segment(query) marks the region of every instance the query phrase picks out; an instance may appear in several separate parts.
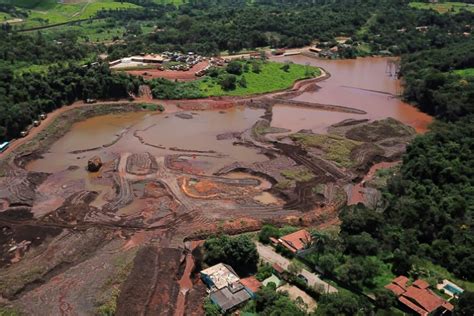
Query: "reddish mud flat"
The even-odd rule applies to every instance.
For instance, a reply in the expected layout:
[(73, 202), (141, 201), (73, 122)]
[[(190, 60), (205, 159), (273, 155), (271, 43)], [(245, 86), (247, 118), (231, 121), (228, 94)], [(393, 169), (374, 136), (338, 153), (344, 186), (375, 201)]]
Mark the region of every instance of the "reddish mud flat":
[(367, 197), (365, 193), (364, 187), (367, 182), (373, 179), (377, 171), (383, 169), (388, 169), (401, 163), (397, 161), (395, 162), (383, 162), (375, 164), (371, 167), (369, 171), (363, 179), (362, 181), (357, 184), (352, 186), (351, 191), (349, 196), (348, 205), (354, 205), (359, 203), (363, 203), (367, 202)]
[[(302, 63), (309, 61), (326, 68), (333, 76), (325, 81), (303, 83), (280, 99), (270, 95), (255, 99), (257, 109), (236, 105), (233, 98), (164, 102), (167, 109), (164, 113), (136, 112), (98, 116), (73, 124), (71, 118), (76, 112), (63, 115), (62, 137), (35, 139), (25, 151), (17, 150), (0, 181), (0, 226), (5, 227), (0, 233), (0, 238), (7, 246), (1, 248), (0, 295), (27, 314), (94, 314), (111, 306), (117, 306), (116, 315), (203, 315), (202, 302), (206, 294), (205, 286), (192, 274), (198, 259), (182, 249), (184, 240), (203, 239), (217, 232), (234, 234), (258, 230), (264, 222), (322, 227), (337, 225), (338, 210), (345, 204), (366, 200), (356, 187), (353, 194), (343, 191), (358, 179), (371, 180), (378, 168), (392, 166), (389, 162), (373, 165), (375, 161), (398, 161), (415, 133), (413, 129), (386, 117), (393, 117), (423, 130), (431, 119), (389, 95), (396, 93), (398, 82), (384, 73), (386, 58), (349, 61), (322, 61), (297, 57), (283, 57)], [(97, 173), (86, 172), (87, 160), (98, 155), (104, 163)], [(281, 127), (294, 132), (305, 129), (297, 138), (287, 137), (285, 130), (272, 128)], [(345, 147), (346, 151), (334, 152), (329, 145), (332, 141)], [(318, 110), (311, 108), (314, 103), (321, 105)], [(92, 109), (101, 109), (97, 103)]]

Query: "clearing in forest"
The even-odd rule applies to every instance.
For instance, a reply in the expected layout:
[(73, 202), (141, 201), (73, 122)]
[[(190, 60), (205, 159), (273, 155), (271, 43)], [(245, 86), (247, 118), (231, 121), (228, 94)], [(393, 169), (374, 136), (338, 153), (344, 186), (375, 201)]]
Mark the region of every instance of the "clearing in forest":
[(113, 0), (91, 0), (69, 1), (58, 2), (57, 0), (48, 0), (44, 1), (34, 0), (21, 0), (17, 1), (7, 0), (0, 0), (0, 3), (7, 3), (12, 4), (20, 8), (31, 10), (28, 17), (25, 22), (26, 27), (33, 27), (51, 24), (61, 23), (71, 21), (90, 18), (94, 16), (99, 11), (105, 9), (112, 9), (135, 8), (139, 6), (125, 1), (121, 2), (116, 2)]
[(410, 7), (418, 9), (432, 9), (438, 12), (439, 13), (447, 13), (449, 12), (454, 13), (458, 13), (462, 10), (467, 10), (473, 12), (474, 12), (474, 4), (465, 3), (459, 2), (454, 2), (432, 3), (416, 2), (412, 2), (408, 4), (410, 5)]

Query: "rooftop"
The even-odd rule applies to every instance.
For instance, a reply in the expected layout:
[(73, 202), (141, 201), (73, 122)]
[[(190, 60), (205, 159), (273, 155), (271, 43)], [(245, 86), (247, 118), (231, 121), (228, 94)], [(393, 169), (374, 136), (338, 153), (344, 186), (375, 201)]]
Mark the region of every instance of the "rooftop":
[(272, 266), (272, 267), (277, 273), (281, 274), (285, 272), (285, 271), (281, 266), (276, 263), (275, 262)]
[(409, 281), (409, 279), (405, 276), (399, 276), (393, 280), (392, 279), (392, 283), (393, 283), (403, 288), (406, 288), (407, 284)]
[(311, 236), (309, 232), (304, 229), (287, 235), (282, 237), (279, 239), (282, 244), (287, 248), (293, 252), (296, 252), (305, 248), (305, 247), (311, 240)]
[(263, 281), (262, 283), (265, 287), (266, 286), (270, 283), (274, 283), (276, 285), (277, 289), (281, 284), (282, 283), (280, 279), (276, 276), (272, 274), (273, 275)]
[(419, 279), (415, 281), (412, 285), (420, 289), (426, 289), (430, 287), (429, 283), (421, 279)]
[(233, 308), (250, 299), (250, 295), (243, 287), (236, 291), (232, 291), (227, 286), (221, 289), (210, 294), (211, 300), (221, 308), (224, 313), (229, 310)]
[(414, 286), (410, 286), (407, 290), (402, 296), (410, 299), (420, 306), (429, 313), (433, 311), (442, 306), (445, 300), (439, 297), (429, 290), (427, 289), (420, 289)]
[(241, 280), (242, 285), (243, 285), (250, 290), (255, 293), (256, 292), (261, 288), (262, 284), (261, 282), (257, 280), (254, 276), (252, 276), (242, 279)]
[(424, 316), (429, 314), (435, 311), (441, 307), (447, 310), (452, 310), (454, 306), (434, 293), (429, 288), (429, 283), (424, 280), (418, 279), (411, 286), (407, 286), (409, 279), (404, 276), (399, 276), (393, 280), (390, 284), (386, 285), (385, 287), (393, 292), (398, 298), (400, 302), (419, 315)]
[(222, 263), (218, 264), (201, 271), (201, 274), (209, 277), (212, 281), (214, 285), (217, 289), (221, 289), (238, 281), (239, 281), (239, 278), (232, 268)]

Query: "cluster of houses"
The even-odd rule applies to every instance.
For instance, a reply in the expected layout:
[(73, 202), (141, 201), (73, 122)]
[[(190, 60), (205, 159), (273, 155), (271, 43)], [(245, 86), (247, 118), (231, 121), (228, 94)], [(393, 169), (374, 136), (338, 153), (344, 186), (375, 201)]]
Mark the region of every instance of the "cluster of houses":
[(176, 70), (188, 70), (194, 66), (198, 63), (205, 60), (205, 57), (198, 55), (193, 52), (189, 52), (185, 54), (178, 52), (170, 52), (166, 51), (161, 54), (167, 59), (167, 61), (183, 63), (181, 65), (177, 65), (177, 66), (181, 66), (185, 67), (183, 68), (177, 67), (176, 69), (172, 69), (173, 66), (169, 67), (169, 69)]
[(255, 298), (255, 294), (261, 286), (261, 283), (253, 277), (251, 277), (244, 279), (240, 279), (236, 272), (228, 265), (221, 263), (219, 263), (200, 272), (201, 278), (208, 287), (211, 301), (218, 306), (223, 313), (233, 310), (242, 305), (250, 299)]
[[(256, 293), (262, 286), (266, 286), (270, 283), (275, 284), (276, 288), (282, 287), (284, 283), (281, 279), (286, 272), (284, 268), (277, 264), (272, 264), (272, 275), (261, 282), (252, 276), (241, 279), (231, 266), (223, 263), (219, 263), (200, 272), (201, 278), (208, 288), (209, 297), (214, 304), (218, 306), (222, 313), (226, 313), (235, 310), (243, 305), (248, 301), (256, 297)], [(309, 232), (305, 230), (300, 230), (277, 239), (273, 238), (270, 240), (275, 244), (281, 245), (296, 255), (305, 249), (307, 244), (311, 241), (311, 236)], [(313, 300), (306, 294), (300, 290), (299, 296)]]
[[(451, 303), (434, 293), (430, 288), (429, 283), (421, 279), (415, 281), (409, 285), (410, 281), (406, 276), (398, 276), (389, 284), (384, 287), (392, 292), (393, 292), (402, 306), (404, 306), (406, 310), (416, 315), (425, 316), (451, 314), (454, 308), (454, 307)], [(444, 280), (441, 290), (448, 295), (454, 297), (461, 293), (464, 291), (451, 282)]]
[(161, 65), (168, 62), (172, 62), (177, 63), (169, 66), (168, 69), (175, 70), (186, 71), (188, 70), (201, 61), (205, 60), (205, 58), (192, 52), (185, 54), (178, 52), (170, 52), (166, 51), (160, 54), (147, 54), (143, 53), (135, 56), (127, 57), (112, 61), (109, 64), (110, 67), (115, 68), (126, 68), (140, 66), (153, 65), (155, 64), (160, 66), (157, 67), (163, 70), (165, 69)]

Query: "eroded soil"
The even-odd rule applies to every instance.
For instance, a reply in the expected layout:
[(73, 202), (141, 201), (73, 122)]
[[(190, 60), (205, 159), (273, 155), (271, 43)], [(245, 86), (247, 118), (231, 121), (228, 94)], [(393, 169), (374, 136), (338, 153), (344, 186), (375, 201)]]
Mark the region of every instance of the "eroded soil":
[[(17, 148), (1, 161), (0, 196), (0, 293), (4, 305), (10, 305), (26, 314), (77, 315), (114, 312), (118, 315), (201, 315), (205, 288), (194, 273), (198, 268), (193, 261), (191, 242), (219, 232), (233, 234), (258, 230), (264, 223), (324, 226), (337, 224), (338, 209), (352, 199), (351, 188), (361, 182), (375, 163), (398, 161), (416, 131), (394, 119), (369, 120), (364, 117), (364, 111), (346, 106), (313, 103), (293, 99), (305, 93), (317, 93), (316, 83), (323, 78), (299, 83), (290, 91), (238, 100), (234, 98), (178, 102), (161, 114), (140, 111), (135, 105), (94, 106), (75, 108), (65, 113), (26, 144)], [(273, 124), (273, 109), (281, 104), (294, 109), (316, 109), (321, 113), (343, 113), (352, 117), (320, 130), (297, 125), (285, 128)], [(91, 156), (99, 156), (103, 164), (98, 172), (90, 173), (85, 169)]]

